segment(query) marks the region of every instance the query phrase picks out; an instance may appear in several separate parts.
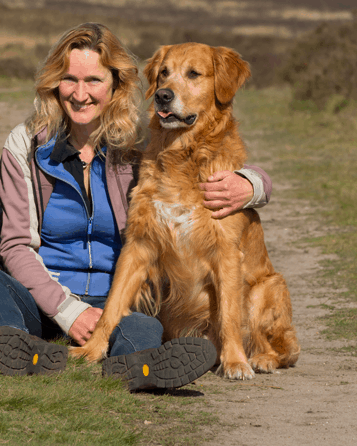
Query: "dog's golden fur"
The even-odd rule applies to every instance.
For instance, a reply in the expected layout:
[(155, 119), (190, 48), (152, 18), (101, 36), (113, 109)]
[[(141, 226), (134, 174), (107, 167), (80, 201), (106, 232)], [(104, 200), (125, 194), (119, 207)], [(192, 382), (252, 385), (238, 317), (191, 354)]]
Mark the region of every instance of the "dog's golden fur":
[(161, 47), (148, 62), (144, 72), (150, 82), (147, 97), (164, 90), (174, 92), (174, 98), (166, 105), (156, 95), (155, 108), (151, 108), (151, 141), (143, 157), (138, 185), (133, 191), (128, 219), (127, 240), (119, 259), (113, 283), (104, 312), (90, 340), (81, 348), (72, 349), (73, 356), (85, 355), (90, 362), (100, 360), (106, 353), (110, 334), (119, 321), (130, 313), (130, 309), (140, 307), (147, 281), (151, 281), (156, 290), (156, 307), (163, 325), (165, 340), (191, 333), (210, 338), (217, 348), (220, 374), (228, 378), (249, 379), (254, 376), (254, 370), (269, 372), (279, 367), (288, 367), (297, 361), (300, 349), (292, 323), (292, 312), (289, 294), (284, 278), (274, 271), (265, 246), (262, 227), (257, 211), (250, 209), (240, 211), (221, 219), (211, 219), (211, 211), (203, 206), (203, 196), (197, 185), (215, 172), (242, 168), (247, 153), (237, 131), (237, 124), (232, 115), (232, 101), (236, 91), (250, 75), (249, 67), (234, 51), (221, 47), (214, 48), (200, 44), (186, 44)]

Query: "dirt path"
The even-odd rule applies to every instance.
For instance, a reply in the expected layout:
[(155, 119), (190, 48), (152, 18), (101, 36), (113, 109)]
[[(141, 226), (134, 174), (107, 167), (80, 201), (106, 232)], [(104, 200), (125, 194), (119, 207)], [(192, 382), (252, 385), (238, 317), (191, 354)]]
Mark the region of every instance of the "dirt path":
[[(319, 333), (324, 327), (315, 320), (325, 312), (319, 307), (309, 307), (329, 302), (337, 297), (336, 290), (329, 288), (328, 284), (320, 285), (314, 278), (316, 272), (320, 270), (319, 262), (324, 258), (318, 249), (298, 246), (294, 242), (303, 238), (321, 233), (320, 225), (313, 217), (313, 210), (308, 204), (300, 201), (293, 204), (283, 200), (280, 191), (289, 184), (274, 184), (273, 198), (270, 204), (260, 211), (269, 253), (275, 268), (283, 273), (288, 283), (292, 299), (294, 321), (302, 349), (300, 357), (295, 368), (280, 370), (271, 375), (257, 374), (254, 380), (242, 382), (224, 381), (211, 374), (204, 376), (197, 384), (211, 382), (212, 394), (204, 393), (211, 409), (216, 411), (222, 423), (217, 436), (214, 440), (205, 443), (205, 446), (259, 446), (264, 445), (285, 446), (340, 445), (351, 446), (357, 444), (357, 417), (356, 410), (357, 388), (357, 357), (336, 353), (333, 349), (345, 344), (341, 341), (327, 342)], [(269, 171), (269, 165), (260, 165)]]

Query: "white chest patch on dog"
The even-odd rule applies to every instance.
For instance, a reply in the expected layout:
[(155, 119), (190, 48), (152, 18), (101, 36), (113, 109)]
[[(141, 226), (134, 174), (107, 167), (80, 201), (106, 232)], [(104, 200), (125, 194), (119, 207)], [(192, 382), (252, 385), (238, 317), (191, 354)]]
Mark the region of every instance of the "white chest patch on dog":
[(169, 228), (172, 235), (176, 240), (178, 242), (187, 240), (190, 236), (193, 226), (194, 222), (193, 217), (193, 213), (196, 208), (195, 207), (189, 208), (183, 206), (179, 203), (165, 203), (160, 201), (154, 200), (154, 204), (156, 211), (156, 218), (159, 223)]

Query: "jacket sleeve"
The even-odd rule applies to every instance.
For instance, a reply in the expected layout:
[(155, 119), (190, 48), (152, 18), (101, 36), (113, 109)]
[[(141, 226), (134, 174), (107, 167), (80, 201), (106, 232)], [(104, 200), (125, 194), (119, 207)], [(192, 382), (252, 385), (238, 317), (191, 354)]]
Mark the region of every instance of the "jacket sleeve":
[(22, 123), (12, 131), (6, 141), (3, 151), (0, 170), (0, 197), (3, 210), (3, 219), (1, 231), (0, 254), (7, 272), (29, 290), (38, 306), (44, 314), (53, 319), (67, 333), (75, 320), (89, 305), (83, 302), (66, 287), (62, 286), (46, 267), (38, 253), (41, 241), (38, 231), (38, 219), (30, 170), (31, 148), (31, 141)]
[(272, 188), (272, 182), (268, 174), (264, 170), (259, 167), (252, 165), (244, 165), (242, 169), (235, 171), (235, 173), (244, 177), (250, 181), (253, 187), (254, 195), (250, 202), (245, 205), (244, 208), (259, 208), (265, 206), (269, 201), (271, 196)]

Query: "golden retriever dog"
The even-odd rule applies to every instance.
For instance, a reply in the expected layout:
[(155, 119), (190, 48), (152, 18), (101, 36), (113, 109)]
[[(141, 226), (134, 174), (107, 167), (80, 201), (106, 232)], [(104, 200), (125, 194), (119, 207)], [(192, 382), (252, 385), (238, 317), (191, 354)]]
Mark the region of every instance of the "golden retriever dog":
[(106, 355), (110, 335), (122, 318), (130, 314), (131, 309), (141, 307), (150, 282), (155, 290), (155, 308), (164, 327), (164, 340), (192, 334), (210, 339), (217, 349), (217, 374), (230, 379), (252, 379), (255, 371), (270, 372), (279, 367), (289, 367), (297, 361), (300, 349), (292, 323), (291, 301), (285, 280), (281, 274), (275, 272), (267, 253), (262, 227), (257, 212), (252, 209), (241, 210), (221, 219), (211, 218), (212, 211), (203, 206), (203, 193), (198, 186), (216, 171), (241, 169), (246, 158), (246, 151), (237, 131), (237, 123), (232, 114), (232, 101), (237, 90), (250, 75), (249, 67), (234, 50), (194, 43), (161, 47), (148, 62), (144, 72), (150, 85), (145, 97), (155, 96), (151, 109), (151, 140), (141, 162), (138, 186), (134, 187), (129, 211), (125, 245), (119, 257), (113, 282), (104, 311), (89, 341), (82, 347), (72, 349), (71, 356), (86, 356), (89, 361), (98, 361)]

